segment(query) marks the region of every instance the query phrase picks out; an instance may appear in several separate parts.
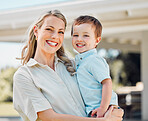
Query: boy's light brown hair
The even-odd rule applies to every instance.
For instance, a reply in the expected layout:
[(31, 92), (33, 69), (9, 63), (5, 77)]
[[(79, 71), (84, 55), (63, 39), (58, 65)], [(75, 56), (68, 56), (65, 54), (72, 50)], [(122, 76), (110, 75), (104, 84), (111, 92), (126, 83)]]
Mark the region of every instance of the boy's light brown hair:
[(95, 34), (96, 38), (101, 37), (102, 31), (102, 26), (98, 19), (95, 18), (95, 17), (87, 15), (83, 15), (85, 16), (80, 16), (77, 18), (75, 20), (72, 26), (71, 31), (71, 35), (73, 35), (73, 26), (76, 25), (84, 24), (85, 23), (92, 24), (92, 25), (95, 29)]

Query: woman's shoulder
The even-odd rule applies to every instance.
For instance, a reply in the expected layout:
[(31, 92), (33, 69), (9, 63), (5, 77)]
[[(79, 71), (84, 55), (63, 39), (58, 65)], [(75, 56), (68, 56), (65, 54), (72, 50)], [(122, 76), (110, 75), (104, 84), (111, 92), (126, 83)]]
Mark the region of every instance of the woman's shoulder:
[(20, 79), (18, 80), (25, 78), (25, 77), (29, 77), (29, 73), (26, 65), (21, 65), (23, 66), (20, 66), (14, 74), (13, 79), (13, 80), (17, 80)]
[(17, 70), (15, 73), (20, 73), (28, 71), (27, 70), (27, 66), (25, 65), (21, 65)]

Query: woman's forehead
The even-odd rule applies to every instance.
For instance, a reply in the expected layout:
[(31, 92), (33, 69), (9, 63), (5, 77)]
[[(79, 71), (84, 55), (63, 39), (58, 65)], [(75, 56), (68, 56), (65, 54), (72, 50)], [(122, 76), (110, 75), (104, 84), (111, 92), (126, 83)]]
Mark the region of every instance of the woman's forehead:
[(65, 24), (63, 20), (55, 16), (49, 16), (44, 18), (44, 23), (43, 21), (44, 26), (52, 26), (50, 25), (55, 26), (59, 26), (65, 28)]

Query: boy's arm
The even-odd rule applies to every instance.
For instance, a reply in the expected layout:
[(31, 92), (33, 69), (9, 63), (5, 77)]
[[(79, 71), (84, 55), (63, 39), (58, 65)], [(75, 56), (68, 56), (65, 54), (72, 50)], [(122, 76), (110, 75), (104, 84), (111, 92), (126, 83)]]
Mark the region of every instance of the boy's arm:
[(102, 87), (102, 98), (101, 102), (100, 107), (92, 111), (92, 116), (95, 114), (97, 114), (97, 117), (102, 117), (104, 115), (107, 110), (109, 106), (112, 94), (112, 80), (109, 78), (106, 79), (101, 82), (103, 86)]
[(100, 107), (106, 110), (107, 110), (110, 103), (111, 98), (112, 94), (112, 80), (108, 78), (108, 79), (103, 80), (102, 83), (103, 87), (102, 88), (102, 98)]

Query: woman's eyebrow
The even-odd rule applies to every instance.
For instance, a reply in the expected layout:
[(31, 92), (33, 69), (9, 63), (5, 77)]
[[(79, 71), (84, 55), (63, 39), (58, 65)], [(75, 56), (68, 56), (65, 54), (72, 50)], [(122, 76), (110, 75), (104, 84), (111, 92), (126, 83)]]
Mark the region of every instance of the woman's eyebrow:
[(66, 30), (64, 28), (60, 28), (62, 29), (58, 29), (61, 30)]
[(53, 26), (45, 26), (48, 27), (55, 28)]
[[(47, 26), (45, 27), (50, 27), (54, 29), (54, 27), (52, 26)], [(59, 30), (66, 30), (64, 28), (60, 28)]]

